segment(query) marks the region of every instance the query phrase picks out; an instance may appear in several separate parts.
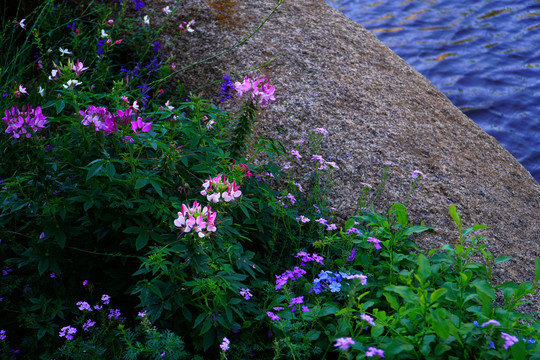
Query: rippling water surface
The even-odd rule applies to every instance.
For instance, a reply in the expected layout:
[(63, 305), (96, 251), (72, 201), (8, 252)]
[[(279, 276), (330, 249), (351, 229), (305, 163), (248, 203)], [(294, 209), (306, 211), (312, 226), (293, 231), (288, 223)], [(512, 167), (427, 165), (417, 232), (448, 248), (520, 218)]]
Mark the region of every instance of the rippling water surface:
[(326, 0), (329, 4), (377, 35), (377, 37), (417, 70), (433, 82), (455, 105), (507, 148), (540, 183), (540, 0), (473, 0), (467, 1), (445, 0)]

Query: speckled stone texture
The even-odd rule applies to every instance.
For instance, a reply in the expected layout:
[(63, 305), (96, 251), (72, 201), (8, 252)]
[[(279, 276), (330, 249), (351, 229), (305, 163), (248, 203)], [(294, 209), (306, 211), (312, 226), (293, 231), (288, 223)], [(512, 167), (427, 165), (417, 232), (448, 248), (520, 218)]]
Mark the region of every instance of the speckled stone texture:
[[(260, 133), (279, 139), (288, 149), (292, 148), (292, 140), (309, 137), (310, 130), (323, 126), (330, 133), (325, 139), (322, 155), (333, 160), (338, 156), (340, 169), (335, 175), (337, 182), (332, 193), (338, 217), (344, 220), (352, 213), (363, 182), (378, 185), (383, 162), (391, 161), (388, 184), (377, 205), (379, 209), (387, 209), (391, 203), (405, 200), (412, 184), (411, 174), (416, 168), (426, 174), (409, 203), (410, 220), (417, 224), (422, 221), (436, 229), (417, 237), (417, 243), (423, 250), (457, 241), (457, 230), (448, 212), (449, 206), (455, 203), (466, 227), (479, 223), (488, 224), (489, 230), (482, 230), (490, 249), (496, 256), (507, 255), (514, 258), (495, 268), (496, 281), (534, 281), (534, 258), (540, 256), (540, 186), (509, 152), (452, 104), (437, 88), (378, 40), (375, 36), (321, 0), (285, 0), (264, 26), (244, 45), (218, 58), (196, 66), (182, 73), (178, 79), (192, 90), (219, 79), (225, 74), (235, 74), (274, 60), (255, 73), (267, 75), (276, 88), (278, 101), (262, 114), (258, 129)], [(167, 50), (176, 56), (175, 62), (179, 68), (218, 53), (232, 46), (250, 33), (274, 8), (278, 1), (261, 0), (243, 1), (199, 1), (187, 0), (180, 3), (175, 16), (175, 24), (195, 18), (195, 32), (171, 41), (178, 32), (177, 26), (166, 29), (162, 40), (173, 45)], [(167, 5), (173, 6), (177, 2), (164, 0), (151, 0), (155, 21), (164, 16), (158, 10)], [(196, 92), (217, 101), (219, 94), (219, 83)], [(538, 311), (540, 302), (537, 295), (523, 311)]]

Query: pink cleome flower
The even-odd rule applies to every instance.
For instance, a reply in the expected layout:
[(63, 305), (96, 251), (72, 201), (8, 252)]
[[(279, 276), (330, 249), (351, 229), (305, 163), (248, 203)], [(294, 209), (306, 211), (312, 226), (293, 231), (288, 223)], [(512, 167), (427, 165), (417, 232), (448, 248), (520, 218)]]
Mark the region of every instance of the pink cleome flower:
[(118, 130), (114, 115), (110, 113), (106, 107), (89, 106), (86, 111), (80, 110), (79, 113), (84, 119), (80, 122), (85, 126), (93, 126), (96, 131), (102, 131), (106, 134), (112, 133)]
[(259, 104), (264, 107), (270, 104), (268, 103), (275, 101), (276, 99), (274, 95), (275, 90), (275, 86), (270, 85), (270, 84), (267, 80), (266, 76), (260, 78), (252, 79), (247, 74), (244, 79), (243, 83), (235, 82), (234, 86), (240, 98), (244, 96), (244, 94), (248, 94), (248, 99), (252, 100), (254, 104)]
[(33, 108), (31, 105), (22, 106), (20, 111), (17, 106), (12, 107), (11, 111), (7, 109), (5, 111), (5, 117), (2, 119), (7, 126), (6, 133), (11, 134), (13, 138), (20, 138), (22, 134), (24, 137), (29, 138), (36, 132), (45, 128), (46, 121), (46, 117), (43, 115), (41, 107)]
[(211, 177), (207, 180), (202, 185), (204, 189), (201, 191), (201, 195), (207, 195), (207, 200), (216, 203), (222, 199), (226, 202), (232, 201), (241, 196), (242, 193), (239, 186), (237, 185), (235, 179), (231, 184), (224, 175), (218, 174), (216, 177), (212, 178)]
[(132, 130), (136, 133), (140, 132), (138, 130), (142, 132), (148, 132), (150, 131), (152, 126), (152, 122), (143, 122), (141, 117), (137, 117), (137, 120), (132, 120), (131, 123)]
[(178, 212), (178, 218), (174, 220), (174, 225), (180, 228), (183, 228), (183, 231), (187, 233), (192, 230), (197, 233), (200, 238), (202, 238), (210, 232), (214, 232), (217, 230), (215, 224), (217, 213), (212, 211), (210, 206), (202, 208), (202, 206), (195, 200), (191, 208), (183, 204), (180, 212)]

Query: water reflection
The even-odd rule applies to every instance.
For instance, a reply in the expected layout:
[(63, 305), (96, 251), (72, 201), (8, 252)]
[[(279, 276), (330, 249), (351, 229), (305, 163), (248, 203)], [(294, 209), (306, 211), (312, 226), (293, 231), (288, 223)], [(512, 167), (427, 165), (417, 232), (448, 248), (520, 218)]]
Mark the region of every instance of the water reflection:
[(480, 0), (457, 6), (454, 0), (382, 0), (378, 1), (356, 0), (327, 0), (329, 4), (342, 10), (346, 15), (363, 25), (436, 85), (462, 110), (489, 133), (495, 136), (540, 182), (540, 0)]

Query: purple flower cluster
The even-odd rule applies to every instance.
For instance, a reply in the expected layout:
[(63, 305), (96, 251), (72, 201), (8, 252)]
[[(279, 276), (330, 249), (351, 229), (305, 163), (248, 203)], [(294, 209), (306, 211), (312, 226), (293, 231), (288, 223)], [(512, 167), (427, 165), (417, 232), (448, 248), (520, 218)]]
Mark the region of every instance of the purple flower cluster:
[(314, 253), (310, 255), (311, 254), (304, 252), (306, 251), (301, 251), (296, 254), (295, 257), (299, 258), (302, 262), (301, 266), (305, 266), (307, 262), (309, 262), (313, 261), (318, 263), (322, 265), (324, 265), (323, 261), (324, 259), (323, 257)]
[(384, 350), (378, 349), (374, 347), (369, 347), (367, 351), (365, 353), (366, 357), (372, 357), (377, 356), (385, 359)]
[(357, 278), (361, 279), (361, 284), (363, 285), (367, 285), (367, 276), (360, 274), (352, 274), (354, 275), (350, 275), (346, 278), (349, 280)]
[(101, 299), (105, 305), (108, 305), (110, 302), (110, 296), (106, 294), (103, 294), (101, 298)]
[[(290, 309), (291, 307), (291, 312), (292, 312), (296, 311), (296, 307), (295, 305), (303, 304), (303, 296), (299, 296), (299, 297), (292, 298), (288, 306)], [(306, 311), (305, 309), (304, 311)]]
[(106, 39), (102, 39), (97, 41), (97, 50), (96, 50), (98, 54), (102, 54), (104, 53), (103, 50), (103, 46), (106, 42)]
[(228, 99), (232, 98), (230, 92), (234, 89), (235, 89), (233, 84), (229, 76), (227, 74), (223, 76), (223, 82), (221, 86), (220, 87), (220, 101), (223, 102), (227, 99)]
[(222, 350), (223, 351), (227, 351), (230, 347), (230, 341), (226, 336), (225, 338), (224, 336), (223, 341), (220, 345), (220, 347)]
[(357, 253), (355, 248), (353, 248), (351, 252), (351, 254), (348, 258), (347, 261), (350, 262), (354, 261), (356, 257), (356, 253)]
[(368, 237), (367, 241), (373, 243), (375, 248), (378, 250), (382, 249), (380, 244), (382, 241), (376, 238), (372, 237)]
[(120, 310), (118, 309), (110, 309), (110, 312), (108, 316), (109, 319), (119, 319), (119, 318), (121, 315)]
[[(141, 89), (141, 95), (142, 99), (143, 107), (146, 107), (148, 103), (150, 95), (149, 97), (148, 93), (151, 89), (146, 82), (141, 85), (137, 87)], [(147, 66), (148, 67), (150, 64)]]
[(360, 317), (362, 320), (366, 322), (372, 326), (375, 326), (374, 318), (369, 315), (365, 314), (361, 314)]
[(426, 177), (425, 174), (418, 170), (414, 170), (411, 176), (416, 179), (419, 175), (421, 178), (425, 178)]
[(79, 310), (83, 311), (85, 310), (89, 311), (93, 311), (91, 307), (88, 302), (82, 301), (80, 301), (76, 303), (79, 307)]
[(64, 337), (68, 340), (72, 340), (75, 335), (77, 331), (77, 329), (70, 326), (64, 326), (59, 333), (59, 337)]
[(279, 321), (280, 319), (280, 317), (272, 312), (268, 311), (266, 314), (268, 315), (266, 316), (269, 316), (272, 321)]
[(355, 233), (359, 235), (363, 235), (362, 234), (357, 228), (353, 227), (350, 228), (343, 234), (347, 235), (353, 233)]
[(249, 300), (253, 295), (251, 294), (250, 289), (246, 289), (242, 288), (240, 292), (240, 295), (244, 297), (245, 300)]
[(17, 106), (12, 107), (11, 111), (7, 109), (5, 111), (5, 117), (2, 119), (7, 126), (6, 133), (11, 134), (13, 138), (20, 138), (22, 134), (26, 138), (31, 138), (32, 134), (37, 132), (37, 131), (45, 128), (46, 121), (46, 117), (43, 115), (41, 107), (38, 106), (34, 109), (31, 105), (21, 106), (21, 110), (19, 110)]
[(286, 208), (287, 206), (282, 198), (283, 199), (289, 199), (291, 203), (291, 205), (294, 205), (296, 202), (297, 201), (293, 194), (289, 193), (285, 196), (277, 196), (275, 197), (279, 200), (277, 202)]
[(503, 346), (505, 350), (508, 350), (509, 347), (513, 345), (519, 341), (518, 338), (509, 334), (502, 332), (501, 334), (501, 338), (505, 340), (505, 342)]
[(276, 277), (276, 281), (275, 290), (279, 290), (280, 289), (285, 285), (286, 285), (289, 279), (293, 281), (297, 278), (301, 278), (306, 272), (305, 270), (299, 267), (293, 267), (295, 268), (291, 271), (292, 270), (287, 270), (282, 274), (278, 276), (277, 274)]
[(346, 337), (348, 338), (339, 338), (337, 339), (335, 345), (334, 343), (334, 347), (337, 347), (341, 349), (345, 350), (349, 348), (349, 345), (351, 345), (355, 344), (354, 340), (350, 337)]
[(85, 331), (89, 331), (89, 328), (94, 326), (96, 323), (97, 322), (90, 320), (92, 319), (88, 319), (86, 323), (84, 324), (83, 325), (83, 330)]

